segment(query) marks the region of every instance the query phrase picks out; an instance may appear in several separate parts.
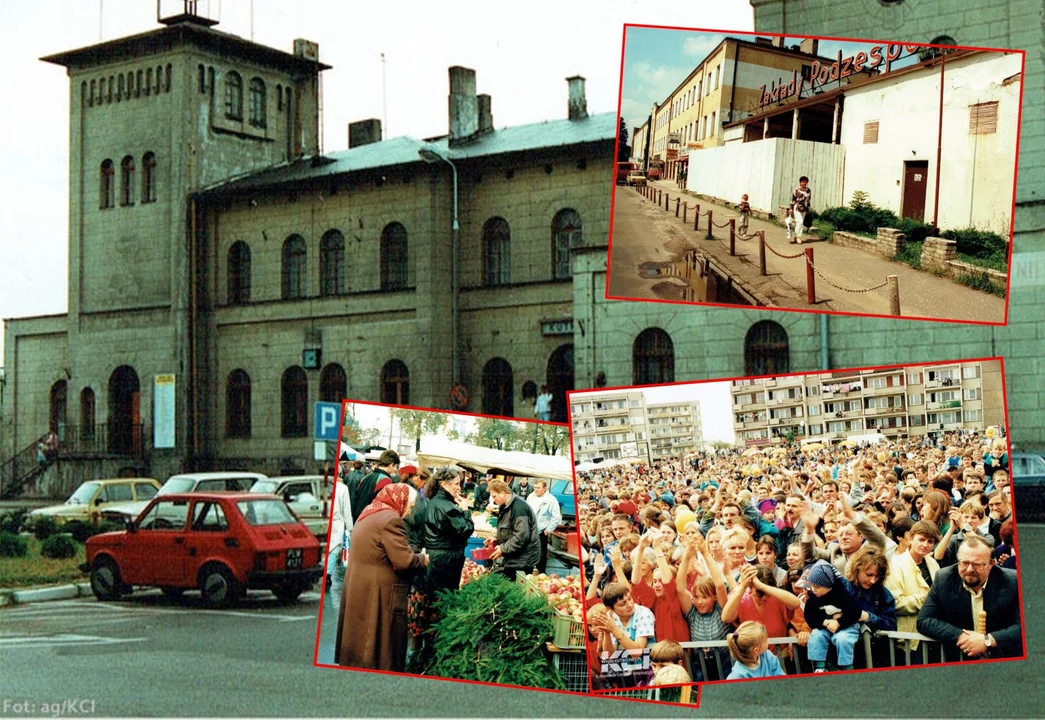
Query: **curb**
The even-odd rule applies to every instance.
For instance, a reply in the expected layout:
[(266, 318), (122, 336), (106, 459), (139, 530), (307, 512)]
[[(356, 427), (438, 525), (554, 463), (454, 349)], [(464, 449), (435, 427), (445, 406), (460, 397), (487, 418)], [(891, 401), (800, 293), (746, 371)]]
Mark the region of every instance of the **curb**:
[(78, 597), (93, 596), (89, 583), (70, 584), (20, 590), (0, 590), (0, 607), (50, 601), (73, 599)]

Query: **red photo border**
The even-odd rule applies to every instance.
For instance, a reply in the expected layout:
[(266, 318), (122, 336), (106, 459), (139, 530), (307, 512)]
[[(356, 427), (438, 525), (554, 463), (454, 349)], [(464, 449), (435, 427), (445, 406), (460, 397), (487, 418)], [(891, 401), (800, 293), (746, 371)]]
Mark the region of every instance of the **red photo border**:
[[(612, 267), (613, 235), (617, 189), (616, 176), (616, 161), (620, 148), (619, 132), (615, 146), (607, 257), (607, 275), (604, 297), (609, 300), (620, 300), (688, 306), (719, 307), (755, 311), (772, 311), (864, 317), (995, 326), (1004, 326), (1008, 324), (1011, 293), (1013, 244), (1015, 228), (1016, 198), (1024, 96), (1026, 81), (1026, 50), (1010, 48), (996, 48), (911, 42), (902, 42), (903, 45), (963, 50), (972, 50), (1013, 53), (1018, 53), (1022, 55), (1020, 96), (1016, 132), (1016, 146), (1013, 160), (1014, 170), (1009, 232), (1005, 309), (1003, 320), (999, 322), (913, 316), (895, 316), (886, 314), (845, 312), (804, 308), (789, 308), (770, 306), (750, 306), (721, 303), (676, 301), (653, 298), (636, 298), (609, 294)], [(707, 28), (694, 28), (624, 23), (622, 36), (620, 80), (618, 95), (617, 128), (620, 124), (623, 89), (624, 63), (628, 28), (638, 28), (693, 32), (717, 33), (726, 36), (744, 35), (763, 37), (783, 37), (795, 39), (811, 39), (847, 42), (897, 44), (897, 40), (882, 40), (829, 36), (788, 34)]]
[[(568, 422), (571, 429), (571, 457), (576, 468), (576, 460), (573, 456), (572, 415), (573, 396), (588, 397), (606, 392), (642, 390), (646, 388), (672, 387), (752, 379), (803, 376), (840, 372), (898, 369), (915, 366), (930, 367), (961, 363), (997, 361), (1000, 367), (1003, 413), (1005, 424), (1007, 453), (1011, 456), (1011, 437), (1004, 360), (1002, 356), (981, 357), (841, 368), (834, 368), (786, 373), (740, 376), (635, 386), (618, 386), (594, 389), (574, 390), (567, 393)], [(1022, 591), (1022, 572), (1018, 571), (1017, 580), (1020, 606), (1023, 655), (1013, 658), (998, 658), (964, 662), (958, 661), (926, 665), (900, 666), (888, 668), (873, 668), (831, 672), (830, 676), (896, 671), (941, 668), (955, 666), (1021, 661), (1027, 658), (1026, 616)], [(690, 686), (699, 688), (703, 684), (715, 685), (770, 681), (777, 681), (811, 677), (813, 672), (780, 677), (709, 681), (688, 684), (656, 686), (662, 688)], [(1012, 497), (1013, 539), (1018, 548), (1018, 519), (1016, 515), (1016, 487), (1010, 470), (1010, 485)], [(591, 695), (612, 698), (622, 690), (594, 690), (592, 674), (589, 667), (589, 687)], [(574, 486), (580, 508), (576, 469), (574, 475)], [(679, 704), (645, 700), (644, 702), (673, 705)], [(585, 613), (585, 636), (587, 637), (587, 613)], [(582, 571), (582, 589), (587, 581)], [(578, 510), (578, 533), (580, 527)], [(628, 700), (635, 698), (616, 698)]]

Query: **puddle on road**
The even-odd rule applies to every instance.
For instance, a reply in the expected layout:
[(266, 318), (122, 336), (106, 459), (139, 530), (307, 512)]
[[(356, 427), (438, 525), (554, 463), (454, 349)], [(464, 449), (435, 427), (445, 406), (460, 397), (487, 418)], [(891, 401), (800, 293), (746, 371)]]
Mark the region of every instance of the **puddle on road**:
[(661, 282), (652, 286), (651, 290), (659, 299), (682, 301), (692, 299), (692, 291), (684, 284), (678, 284), (670, 282)]
[(667, 263), (651, 262), (643, 262), (638, 267), (639, 277), (646, 279), (650, 279), (659, 277), (663, 275), (663, 269), (668, 265)]

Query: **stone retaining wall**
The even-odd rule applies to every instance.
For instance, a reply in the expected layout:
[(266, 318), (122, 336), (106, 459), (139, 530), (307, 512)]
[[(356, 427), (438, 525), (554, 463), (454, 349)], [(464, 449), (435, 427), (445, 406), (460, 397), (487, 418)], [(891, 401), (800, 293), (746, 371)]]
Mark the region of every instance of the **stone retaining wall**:
[(848, 247), (871, 252), (893, 258), (904, 250), (906, 242), (906, 236), (900, 231), (889, 228), (879, 228), (877, 238), (869, 238), (842, 231), (836, 231), (833, 236), (833, 242), (844, 247)]

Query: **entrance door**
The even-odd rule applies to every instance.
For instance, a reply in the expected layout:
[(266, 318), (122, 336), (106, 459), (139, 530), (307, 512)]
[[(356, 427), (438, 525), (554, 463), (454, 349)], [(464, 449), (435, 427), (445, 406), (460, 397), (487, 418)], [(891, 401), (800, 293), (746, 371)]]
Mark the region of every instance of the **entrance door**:
[(120, 366), (112, 374), (109, 381), (109, 416), (108, 420), (109, 442), (109, 452), (118, 455), (132, 455), (140, 450), (140, 384), (136, 372), (130, 366)]
[(573, 344), (568, 344), (559, 347), (550, 357), (547, 369), (547, 383), (549, 391), (553, 397), (551, 407), (551, 419), (556, 422), (567, 422), (567, 413), (566, 392), (574, 389), (574, 373)]
[(901, 212), (903, 218), (910, 218), (920, 222), (924, 222), (927, 189), (928, 161), (905, 161), (905, 176), (903, 190), (903, 198)]

